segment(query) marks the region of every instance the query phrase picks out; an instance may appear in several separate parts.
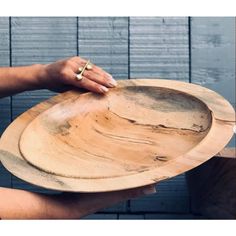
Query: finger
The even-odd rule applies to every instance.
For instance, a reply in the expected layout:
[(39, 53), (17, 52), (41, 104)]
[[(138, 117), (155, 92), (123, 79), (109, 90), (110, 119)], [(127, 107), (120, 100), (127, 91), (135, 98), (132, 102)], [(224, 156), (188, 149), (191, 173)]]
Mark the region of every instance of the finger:
[(105, 77), (112, 78), (112, 75), (107, 72), (100, 67), (96, 65), (93, 65), (93, 68), (95, 72)]
[(145, 195), (153, 194), (156, 193), (156, 188), (154, 184), (151, 185), (150, 185), (143, 187), (143, 190), (142, 190)]
[[(117, 86), (117, 82), (109, 75), (109, 76), (104, 73), (98, 73), (98, 72), (94, 67), (90, 70), (85, 70), (83, 73), (84, 76), (89, 79), (97, 83), (111, 88)], [(73, 61), (70, 62), (70, 65), (72, 69), (75, 73), (79, 73), (78, 69), (79, 67), (83, 67), (84, 65), (78, 63), (73, 60)]]
[[(101, 68), (97, 66), (91, 62), (92, 66), (91, 72), (92, 71), (98, 74), (99, 75), (104, 77), (108, 79), (113, 77), (112, 76), (112, 75), (105, 71)], [(79, 67), (84, 67), (88, 60), (86, 60), (80, 57), (74, 57), (72, 58), (71, 59), (71, 60), (78, 64)]]
[(108, 92), (108, 88), (89, 79), (84, 76), (83, 76), (82, 80), (79, 80), (79, 82), (76, 78), (76, 74), (74, 74), (74, 80), (73, 78), (70, 82), (73, 86), (87, 89), (87, 90), (97, 93), (106, 94), (104, 93)]
[(110, 88), (117, 86), (117, 82), (113, 79), (109, 77), (99, 74), (95, 73), (92, 71), (84, 71), (84, 73), (83, 73), (85, 77), (95, 82)]
[(69, 59), (71, 60), (77, 63), (77, 64), (81, 64), (81, 63), (85, 65), (85, 64), (88, 60), (82, 58), (78, 56), (76, 56)]

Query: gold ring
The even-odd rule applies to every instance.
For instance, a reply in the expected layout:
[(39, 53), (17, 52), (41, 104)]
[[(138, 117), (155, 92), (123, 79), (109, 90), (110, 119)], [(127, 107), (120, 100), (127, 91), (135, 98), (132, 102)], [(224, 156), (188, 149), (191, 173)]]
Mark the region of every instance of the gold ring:
[(84, 77), (80, 74), (77, 74), (76, 77), (78, 81), (82, 80), (83, 78)]
[(83, 74), (85, 70), (85, 69), (90, 70), (92, 69), (92, 63), (91, 65), (90, 60), (88, 60), (84, 67), (79, 67), (79, 69), (80, 73), (76, 75), (77, 80), (79, 80), (79, 81), (83, 79)]

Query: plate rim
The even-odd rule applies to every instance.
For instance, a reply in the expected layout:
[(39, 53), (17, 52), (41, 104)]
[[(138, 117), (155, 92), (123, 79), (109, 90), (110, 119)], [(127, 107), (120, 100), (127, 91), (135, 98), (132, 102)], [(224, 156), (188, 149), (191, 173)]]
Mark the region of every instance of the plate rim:
[[(28, 124), (40, 114), (62, 101), (71, 97), (79, 96), (88, 92), (69, 91), (55, 96), (34, 106), (16, 118), (8, 127), (2, 135), (0, 142), (0, 159), (5, 168), (9, 170), (14, 175), (34, 185), (54, 190), (76, 192), (103, 192), (127, 189), (155, 183), (165, 179), (170, 178), (196, 167), (209, 159), (219, 152), (229, 141), (233, 135), (233, 127), (235, 123), (234, 109), (227, 100), (215, 92), (211, 90), (201, 86), (180, 81), (173, 80), (153, 79), (134, 79), (130, 80), (122, 80), (118, 81), (118, 87), (123, 87), (132, 85), (137, 86), (148, 86), (165, 87), (170, 89), (170, 85), (174, 86), (176, 91), (186, 92), (202, 101), (212, 112), (212, 126), (203, 140), (187, 153), (168, 162), (168, 168), (162, 169), (167, 166), (158, 167), (158, 174), (155, 169), (132, 175), (119, 177), (115, 178), (94, 180), (94, 179), (87, 180), (81, 179), (58, 176), (40, 171), (19, 157), (19, 146), (15, 144), (14, 151), (10, 150), (10, 145), (6, 145), (8, 136), (16, 126), (22, 124), (26, 128)], [(207, 146), (213, 139), (216, 147), (217, 145), (217, 150)], [(219, 108), (219, 104), (215, 103), (214, 99), (220, 100), (225, 106)], [(19, 138), (23, 132), (24, 128), (18, 131)], [(209, 149), (208, 152), (202, 150), (207, 147)], [(26, 174), (29, 170), (33, 172)], [(220, 133), (220, 138), (216, 135)], [(35, 176), (36, 174), (37, 178), (32, 180)], [(208, 101), (210, 97), (212, 101)], [(224, 130), (220, 128), (224, 126)]]

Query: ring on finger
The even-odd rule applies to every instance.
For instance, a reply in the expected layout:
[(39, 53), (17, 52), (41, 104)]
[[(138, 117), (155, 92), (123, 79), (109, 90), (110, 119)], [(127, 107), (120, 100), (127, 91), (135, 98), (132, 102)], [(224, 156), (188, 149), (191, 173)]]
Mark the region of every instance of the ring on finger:
[(83, 75), (80, 73), (81, 74), (76, 74), (76, 79), (79, 81), (83, 79)]
[(79, 69), (80, 73), (76, 75), (77, 80), (79, 80), (79, 81), (83, 79), (83, 74), (86, 69), (89, 70), (91, 70), (93, 68), (91, 62), (90, 64), (90, 60), (88, 60), (84, 67), (79, 67)]

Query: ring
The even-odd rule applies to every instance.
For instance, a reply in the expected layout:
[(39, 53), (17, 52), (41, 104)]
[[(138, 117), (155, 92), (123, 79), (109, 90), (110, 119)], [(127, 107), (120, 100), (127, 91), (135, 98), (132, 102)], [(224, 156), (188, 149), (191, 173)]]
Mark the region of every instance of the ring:
[(77, 74), (76, 77), (78, 81), (82, 80), (83, 78), (84, 77), (80, 74)]
[(93, 68), (91, 62), (90, 64), (90, 60), (88, 60), (84, 67), (79, 67), (79, 69), (80, 73), (76, 75), (77, 80), (79, 80), (79, 81), (83, 79), (83, 74), (85, 70), (85, 69), (90, 70)]

